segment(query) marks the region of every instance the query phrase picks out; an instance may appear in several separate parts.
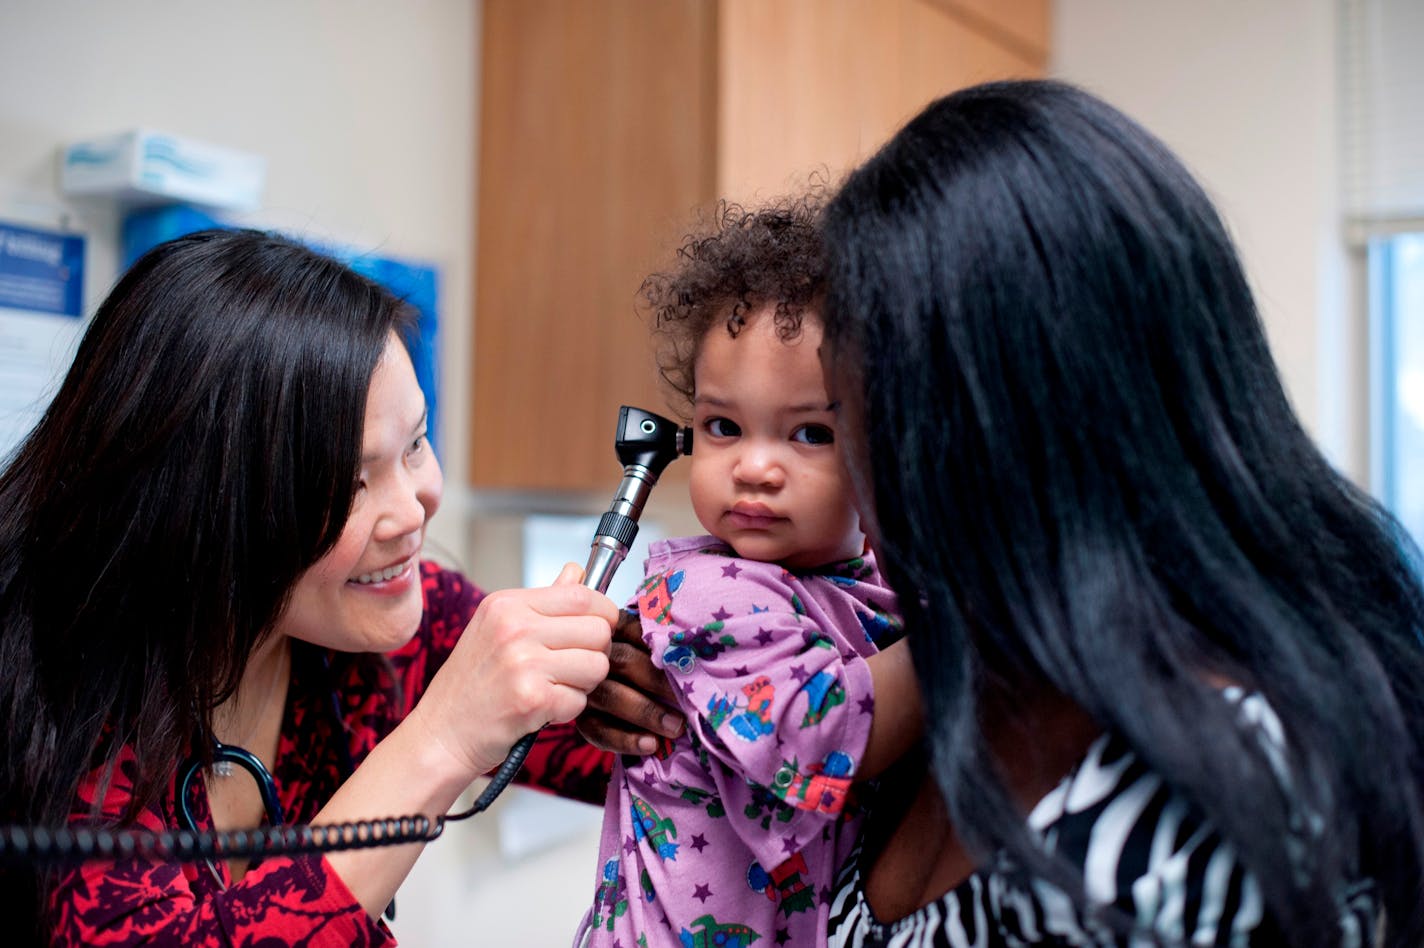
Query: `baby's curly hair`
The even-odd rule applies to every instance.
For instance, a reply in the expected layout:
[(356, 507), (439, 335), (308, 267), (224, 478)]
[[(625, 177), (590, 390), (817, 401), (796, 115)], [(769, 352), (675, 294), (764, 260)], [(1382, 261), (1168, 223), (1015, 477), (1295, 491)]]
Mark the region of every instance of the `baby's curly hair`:
[(720, 324), (735, 338), (751, 311), (772, 303), (778, 335), (786, 341), (800, 334), (804, 313), (817, 301), (823, 290), (825, 275), (819, 217), (828, 197), (825, 187), (814, 185), (803, 193), (751, 208), (721, 200), (699, 231), (688, 236), (677, 250), (674, 267), (648, 275), (638, 291), (653, 318), (659, 372), (683, 412), (690, 415), (695, 393), (694, 365), (705, 335)]

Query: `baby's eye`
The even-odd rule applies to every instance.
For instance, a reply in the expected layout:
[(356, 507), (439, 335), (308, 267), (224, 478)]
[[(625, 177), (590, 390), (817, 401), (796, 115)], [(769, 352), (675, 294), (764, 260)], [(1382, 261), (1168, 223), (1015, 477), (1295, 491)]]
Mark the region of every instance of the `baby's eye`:
[(735, 437), (741, 435), (741, 429), (736, 423), (728, 419), (720, 417), (710, 417), (704, 423), (704, 428), (711, 437)]
[(792, 440), (810, 445), (826, 445), (833, 444), (835, 440), (833, 430), (828, 426), (820, 424), (808, 424), (798, 427), (792, 434)]
[(419, 453), (427, 444), (427, 434), (423, 432), (418, 435), (408, 447), (408, 453), (413, 454)]

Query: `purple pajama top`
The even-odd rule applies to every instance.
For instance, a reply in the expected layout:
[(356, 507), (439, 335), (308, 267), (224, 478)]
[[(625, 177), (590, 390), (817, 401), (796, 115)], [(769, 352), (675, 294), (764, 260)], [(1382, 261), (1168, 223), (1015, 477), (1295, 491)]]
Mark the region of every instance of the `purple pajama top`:
[(615, 762), (605, 809), (594, 900), (577, 942), (600, 946), (740, 946), (764, 939), (767, 945), (824, 943), (831, 880), (855, 844), (857, 817), (849, 792), (868, 739), (874, 700), (867, 657), (900, 633), (895, 597), (883, 583), (871, 555), (802, 572), (739, 557), (721, 541), (703, 535), (654, 544), (638, 599), (644, 639), (674, 684), (688, 730), (649, 758), (627, 757)]

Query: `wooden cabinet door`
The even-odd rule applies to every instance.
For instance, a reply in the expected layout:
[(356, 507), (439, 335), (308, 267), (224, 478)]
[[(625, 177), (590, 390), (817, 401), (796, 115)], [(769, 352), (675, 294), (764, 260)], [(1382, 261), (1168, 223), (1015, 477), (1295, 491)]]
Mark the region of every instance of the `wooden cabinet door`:
[(634, 306), (642, 277), (679, 238), (690, 209), (710, 201), (714, 185), (713, 50), (715, 6), (698, 0), (618, 0), (614, 3), (553, 0), (486, 0), (484, 8), (476, 250), (471, 480), (475, 487), (573, 491), (613, 489), (620, 472), (612, 449), (618, 406), (626, 402), (662, 412), (646, 327)]

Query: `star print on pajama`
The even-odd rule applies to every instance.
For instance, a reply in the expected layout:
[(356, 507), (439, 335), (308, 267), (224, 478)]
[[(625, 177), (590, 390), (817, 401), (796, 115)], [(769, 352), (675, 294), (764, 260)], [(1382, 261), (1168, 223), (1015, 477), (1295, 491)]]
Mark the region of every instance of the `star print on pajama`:
[(593, 904), (584, 925), (590, 946), (742, 946), (765, 938), (766, 944), (813, 944), (825, 941), (829, 881), (854, 844), (857, 821), (851, 787), (869, 735), (874, 699), (866, 658), (900, 634), (894, 595), (883, 583), (871, 555), (803, 572), (740, 558), (714, 537), (693, 537), (654, 544), (637, 601), (645, 640), (674, 685), (689, 726), (683, 736), (650, 758), (625, 757), (615, 765), (606, 804)]

